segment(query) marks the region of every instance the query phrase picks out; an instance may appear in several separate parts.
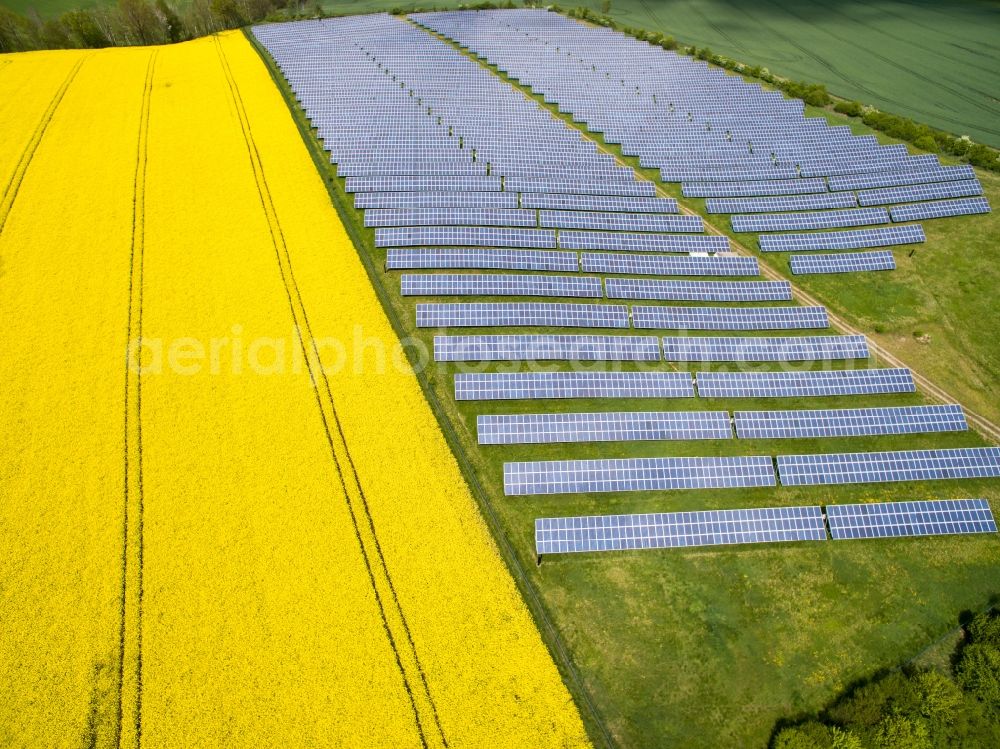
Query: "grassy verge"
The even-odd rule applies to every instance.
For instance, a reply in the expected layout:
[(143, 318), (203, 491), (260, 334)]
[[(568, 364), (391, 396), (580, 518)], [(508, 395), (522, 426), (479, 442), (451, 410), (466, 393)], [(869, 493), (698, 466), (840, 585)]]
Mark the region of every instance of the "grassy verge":
[[(790, 408), (858, 405), (848, 398), (801, 401), (735, 401), (697, 400), (458, 403), (452, 397), (453, 364), (429, 366), (421, 382), (505, 556), (558, 660), (564, 642), (570, 661), (560, 666), (586, 718), (590, 699), (601, 717), (589, 723), (594, 739), (603, 740), (599, 723), (606, 725), (614, 743), (630, 746), (763, 746), (776, 719), (818, 709), (848, 684), (878, 668), (896, 665), (953, 627), (955, 611), (980, 608), (995, 590), (1000, 544), (987, 537), (814, 544), (547, 558), (539, 568), (534, 565), (533, 520), (544, 515), (654, 511), (951, 496), (986, 496), (1000, 510), (1000, 485), (994, 481), (944, 482), (905, 485), (565, 496), (509, 499), (502, 495), (502, 464), (509, 460), (656, 455), (718, 455), (882, 449), (983, 444), (975, 434), (830, 440), (613, 443), (601, 445), (478, 447), (474, 423), (477, 414), (564, 410)], [(384, 257), (345, 192), (283, 80), (262, 52), (287, 101), (396, 329), (430, 344), (434, 332), (414, 328), (415, 304), (421, 300), (399, 296), (399, 275), (381, 272)], [(864, 405), (898, 405), (921, 401), (919, 396), (898, 395), (867, 399)], [(505, 365), (488, 365), (478, 371), (505, 370)]]

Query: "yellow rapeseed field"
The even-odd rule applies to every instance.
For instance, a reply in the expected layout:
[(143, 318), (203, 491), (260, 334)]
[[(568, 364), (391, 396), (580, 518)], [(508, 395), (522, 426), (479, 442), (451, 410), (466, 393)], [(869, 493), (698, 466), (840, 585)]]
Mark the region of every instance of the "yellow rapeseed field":
[[(576, 746), (588, 743), (577, 711), (494, 545), (292, 121), (264, 66), (242, 35), (233, 33), (170, 47), (11, 56), (0, 82), (0, 145), (0, 188), (21, 180), (0, 233), (0, 335), (3, 339), (0, 473), (0, 683), (15, 685), (0, 704), (0, 746), (493, 746)], [(25, 106), (9, 106), (7, 91), (20, 91)]]

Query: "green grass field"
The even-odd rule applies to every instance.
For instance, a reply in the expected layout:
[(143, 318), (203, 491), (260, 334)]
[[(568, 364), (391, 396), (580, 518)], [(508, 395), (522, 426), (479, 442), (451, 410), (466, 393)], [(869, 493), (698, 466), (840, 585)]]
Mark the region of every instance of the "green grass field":
[[(606, 444), (478, 447), (474, 420), (479, 413), (669, 409), (823, 408), (862, 405), (850, 398), (794, 400), (596, 400), (466, 403), (454, 402), (452, 379), (460, 365), (437, 364), (427, 372), (426, 383), (457, 435), (456, 448), (470, 459), (472, 470), (529, 580), (560, 633), (613, 740), (624, 746), (763, 747), (777, 720), (816, 711), (852, 682), (912, 658), (955, 626), (959, 611), (981, 608), (1000, 594), (1000, 543), (993, 537), (917, 539), (549, 557), (535, 567), (532, 521), (539, 516), (746, 507), (915, 498), (985, 496), (1000, 512), (1000, 481), (975, 481), (808, 488), (634, 493), (506, 498), (502, 489), (502, 463), (513, 460), (634, 456), (771, 454), (984, 445), (975, 433), (853, 439), (610, 443)], [(852, 282), (823, 279), (810, 290), (838, 300), (855, 321), (893, 326), (886, 331), (908, 331), (924, 297), (909, 291), (905, 267), (868, 289), (849, 291)], [(957, 301), (950, 283), (982, 276), (983, 252), (960, 252), (970, 220), (937, 234), (914, 258), (941, 256), (953, 267), (946, 277), (931, 268), (918, 274), (941, 306)], [(417, 300), (399, 295), (399, 274), (381, 271), (386, 251), (374, 248), (372, 231), (361, 228), (361, 211), (346, 210), (343, 217), (353, 225), (374, 282), (382, 288), (388, 309), (406, 331), (430, 348), (434, 332), (413, 327)], [(989, 299), (962, 313), (960, 325), (996, 330), (995, 316), (982, 316)], [(865, 397), (863, 405), (901, 405), (923, 402), (920, 395)], [(331, 168), (326, 167), (332, 192), (340, 203), (350, 200)], [(958, 371), (962, 345), (950, 347), (942, 369)], [(928, 354), (938, 337), (925, 325), (930, 341), (919, 365), (944, 354)], [(473, 371), (509, 371), (510, 364), (475, 365)], [(891, 307), (901, 311), (885, 314), (888, 287), (897, 289)], [(995, 356), (996, 342), (979, 341), (984, 356)], [(998, 200), (997, 183), (989, 182), (990, 198)], [(553, 332), (534, 328), (501, 332)], [(473, 329), (453, 332), (499, 332)]]

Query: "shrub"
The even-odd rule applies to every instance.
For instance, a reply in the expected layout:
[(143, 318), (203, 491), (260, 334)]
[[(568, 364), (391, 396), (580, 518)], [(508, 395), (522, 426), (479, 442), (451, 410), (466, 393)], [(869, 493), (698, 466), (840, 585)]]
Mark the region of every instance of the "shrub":
[(996, 151), (982, 144), (974, 143), (968, 147), (965, 155), (967, 160), (972, 164), (995, 171), (1000, 171), (1000, 154)]
[(835, 111), (849, 116), (856, 117), (862, 116), (863, 108), (860, 102), (854, 101), (838, 101), (834, 106)]
[(882, 720), (872, 735), (872, 746), (876, 749), (933, 749), (928, 729), (925, 723), (921, 720), (898, 715), (891, 715)]
[(938, 143), (932, 135), (927, 134), (921, 136), (914, 140), (913, 145), (920, 150), (931, 152), (933, 153), (938, 151)]
[(775, 737), (772, 743), (772, 749), (831, 749), (833, 745), (829, 728), (821, 723), (813, 720), (805, 723), (782, 729)]

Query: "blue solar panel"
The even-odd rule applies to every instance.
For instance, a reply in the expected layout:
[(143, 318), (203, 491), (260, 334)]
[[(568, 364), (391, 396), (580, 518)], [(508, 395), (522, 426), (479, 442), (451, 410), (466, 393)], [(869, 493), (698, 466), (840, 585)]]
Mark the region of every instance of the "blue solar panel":
[(664, 359), (668, 361), (811, 361), (841, 359), (868, 359), (869, 353), (865, 336), (811, 336), (779, 338), (749, 337), (668, 337), (663, 339)]
[(436, 226), (486, 226), (509, 227), (537, 227), (537, 216), (535, 210), (516, 209), (471, 208), (391, 208), (387, 209), (369, 209), (364, 212), (365, 227)]
[(584, 250), (600, 249), (639, 252), (704, 252), (711, 253), (729, 251), (729, 237), (713, 235), (693, 236), (662, 234), (622, 233), (564, 230), (559, 232), (559, 247), (563, 249)]
[(698, 233), (704, 231), (703, 222), (700, 216), (639, 213), (588, 212), (580, 211), (540, 210), (539, 215), (539, 223), (540, 227), (567, 229), (583, 229), (638, 232), (679, 232)]
[(658, 361), (660, 357), (659, 341), (656, 337), (631, 336), (569, 335), (484, 335), (480, 336), (434, 336), (434, 361), (532, 361), (555, 360), (578, 361)]
[(765, 252), (784, 251), (839, 250), (856, 249), (918, 243), (926, 241), (921, 225), (908, 225), (882, 228), (833, 232), (821, 232), (805, 234), (782, 234), (760, 235), (759, 240), (760, 249)]
[(549, 230), (473, 227), (407, 227), (405, 228), (381, 228), (376, 230), (375, 243), (377, 247), (450, 246), (497, 247), (556, 248), (555, 231)]
[(706, 201), (706, 211), (711, 214), (801, 211), (840, 208), (852, 208), (858, 205), (858, 198), (852, 192), (839, 192), (837, 193), (823, 193), (792, 196), (775, 196), (755, 198), (711, 198)]
[(818, 255), (793, 255), (790, 259), (790, 270), (795, 275), (858, 272), (893, 270), (896, 266), (892, 252), (887, 250), (869, 252), (828, 254)]
[(775, 486), (775, 475), (772, 460), (767, 456), (743, 456), (739, 457), (680, 457), (518, 462), (504, 463), (504, 491), (507, 496), (566, 493), (764, 487)]
[(521, 196), (521, 204), (523, 208), (587, 211), (615, 211), (637, 213), (664, 213), (675, 214), (679, 211), (677, 201), (671, 198), (653, 198), (622, 196), (568, 194), (550, 193), (526, 193)]
[(633, 326), (638, 329), (704, 330), (770, 330), (793, 329), (820, 329), (830, 327), (825, 307), (788, 306), (784, 307), (745, 307), (739, 308), (652, 306), (633, 305), (632, 310)]
[(890, 223), (889, 213), (881, 208), (851, 209), (800, 213), (754, 214), (736, 214), (731, 217), (732, 229), (736, 232), (768, 232), (810, 229), (820, 229)]
[(652, 197), (656, 196), (656, 187), (653, 182), (643, 181), (596, 182), (592, 180), (582, 180), (576, 181), (526, 177), (509, 177), (504, 178), (504, 187), (506, 191), (526, 193), (557, 193)]
[(416, 323), (418, 328), (437, 327), (543, 326), (562, 327), (629, 328), (628, 308), (623, 305), (541, 303), (473, 303), (469, 304), (418, 304), (416, 310)]
[(387, 251), (386, 269), (494, 269), (548, 271), (579, 271), (578, 253), (569, 252), (538, 250), (460, 248), (416, 248), (412, 249), (391, 249)]
[(836, 540), (867, 538), (886, 538), (912, 536), (997, 533), (997, 526), (988, 502), (984, 499), (953, 499), (947, 500), (893, 502), (835, 505), (828, 505), (826, 509), (832, 538)]
[(938, 169), (907, 172), (869, 173), (838, 176), (831, 176), (829, 180), (830, 190), (849, 190), (910, 185), (923, 183), (942, 182), (971, 179), (975, 178), (975, 173), (972, 167), (968, 165), (938, 167)]
[(691, 373), (674, 371), (652, 372), (589, 372), (532, 372), (455, 374), (455, 400), (506, 400), (596, 398), (689, 398), (695, 395)]
[(729, 182), (683, 183), (682, 194), (686, 197), (740, 197), (773, 196), (816, 193), (821, 193), (827, 190), (826, 180), (819, 178), (810, 179), (764, 180), (745, 182)]
[(807, 455), (777, 455), (778, 469), (782, 484), (788, 486), (893, 482), (991, 477), (1000, 477), (1000, 447), (884, 452)]
[(472, 295), (499, 296), (543, 296), (599, 298), (603, 295), (600, 278), (589, 276), (561, 276), (542, 274), (429, 274), (405, 274), (401, 276), (401, 292), (403, 296)]
[(658, 411), (652, 412), (548, 413), (538, 414), (480, 415), (477, 419), (478, 443), (485, 445), (674, 440), (731, 439), (732, 431), (728, 411)]
[(760, 274), (757, 258), (742, 256), (705, 256), (654, 255), (619, 253), (582, 253), (582, 268), (583, 272), (600, 273), (641, 274), (671, 276), (756, 276)]
[(955, 200), (937, 201), (925, 203), (917, 203), (894, 207), (890, 209), (891, 217), (894, 222), (901, 222), (933, 218), (938, 218), (964, 215), (985, 214), (990, 212), (990, 207), (986, 198), (971, 198)]
[(933, 183), (901, 187), (893, 187), (865, 190), (858, 192), (858, 201), (863, 206), (887, 205), (897, 203), (903, 203), (946, 198), (956, 198), (982, 195), (983, 190), (981, 185), (977, 179), (955, 182)]
[(605, 280), (605, 287), (608, 298), (619, 299), (652, 299), (670, 301), (786, 301), (792, 299), (791, 284), (787, 281), (688, 281), (620, 278), (610, 278)]
[(356, 193), (354, 199), (354, 207), (360, 209), (425, 208), (479, 208), (512, 209), (518, 208), (518, 195), (513, 193), (493, 192), (389, 192), (385, 193)]
[(738, 544), (799, 541), (826, 541), (827, 537), (822, 511), (819, 506), (786, 507), (598, 516), (539, 518), (535, 520), (535, 542), (537, 555), (564, 553), (695, 547)]
[(697, 377), (698, 396), (705, 398), (719, 397), (727, 398), (796, 397), (841, 396), (866, 394), (908, 393), (915, 392), (915, 385), (910, 370), (905, 368), (888, 368), (884, 369), (840, 370), (821, 370), (797, 372), (698, 372)]
[(410, 176), (389, 175), (385, 176), (361, 177), (347, 177), (345, 187), (347, 193), (367, 192), (389, 192), (444, 191), (448, 192), (463, 191), (473, 192), (496, 191), (501, 190), (501, 178), (493, 176)]
[(908, 434), (959, 431), (969, 429), (960, 405), (934, 405), (877, 408), (777, 411), (735, 411), (734, 418), (737, 434), (741, 438), (798, 438)]

